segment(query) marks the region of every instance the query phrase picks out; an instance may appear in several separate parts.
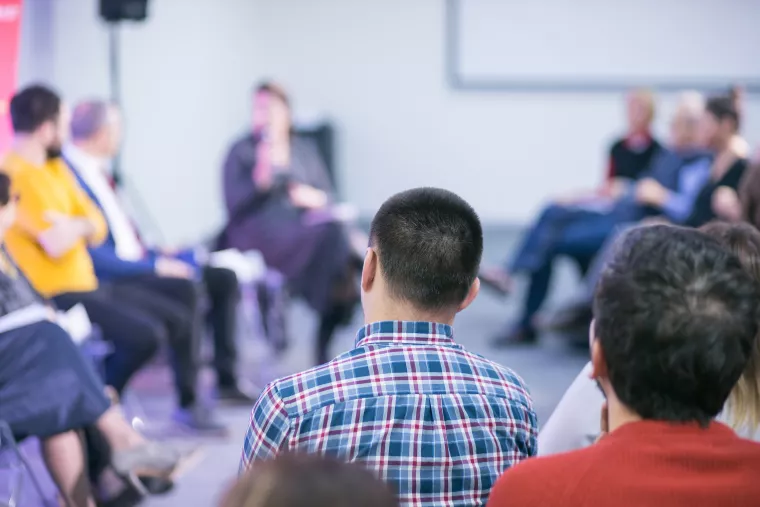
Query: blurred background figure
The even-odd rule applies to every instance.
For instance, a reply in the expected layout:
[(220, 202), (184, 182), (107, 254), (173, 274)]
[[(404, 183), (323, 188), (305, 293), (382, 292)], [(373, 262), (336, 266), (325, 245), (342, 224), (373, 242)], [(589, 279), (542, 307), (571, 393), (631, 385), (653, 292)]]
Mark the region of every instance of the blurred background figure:
[(238, 479), (224, 496), (219, 507), (395, 507), (399, 504), (389, 488), (358, 464), (347, 464), (335, 458), (304, 454), (284, 454), (275, 459), (257, 463), (245, 474)]
[(250, 132), (234, 143), (227, 155), (223, 171), (225, 201), (228, 214), (228, 222), (219, 240), (218, 248), (235, 248), (242, 251), (259, 250), (268, 264), (285, 275), (294, 294), (303, 298), (319, 315), (320, 320), (316, 337), (316, 364), (327, 362), (330, 341), (336, 329), (350, 321), (358, 298), (355, 274), (361, 258), (357, 257), (352, 247), (347, 229), (340, 217), (334, 213), (334, 198), (329, 178), (315, 146), (292, 132), (290, 105), (286, 94), (278, 85), (266, 83), (257, 87), (253, 94), (252, 123)]
[[(234, 271), (202, 263), (199, 252), (192, 248), (183, 250), (160, 247), (149, 248), (143, 242), (135, 222), (122, 204), (110, 178), (109, 166), (118, 152), (122, 133), (121, 116), (117, 106), (101, 101), (88, 101), (78, 104), (73, 110), (71, 124), (72, 142), (64, 148), (64, 158), (80, 184), (100, 209), (109, 227), (109, 235), (103, 244), (90, 250), (96, 274), (101, 282), (109, 284), (121, 300), (136, 305), (159, 320), (165, 320), (172, 326), (193, 325), (201, 335), (193, 340), (201, 340), (206, 321), (210, 324), (213, 340), (213, 362), (216, 372), (219, 398), (224, 401), (248, 404), (253, 401), (250, 387), (238, 381), (236, 370), (237, 352), (236, 340), (239, 293), (238, 281)], [(198, 315), (200, 300), (208, 296), (209, 307), (204, 319)]]

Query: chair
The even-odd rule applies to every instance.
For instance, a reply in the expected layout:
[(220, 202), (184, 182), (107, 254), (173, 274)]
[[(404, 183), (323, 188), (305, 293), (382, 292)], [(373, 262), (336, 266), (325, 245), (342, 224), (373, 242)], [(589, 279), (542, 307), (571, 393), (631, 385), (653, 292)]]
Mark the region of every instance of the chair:
[[(19, 447), (8, 424), (4, 421), (0, 421), (0, 507), (58, 507), (58, 502), (55, 498), (58, 492), (52, 487), (44, 488), (43, 483), (37, 475), (24, 453)], [(31, 488), (26, 487), (24, 479), (27, 475), (31, 483)], [(33, 503), (32, 495), (37, 496), (37, 503)]]

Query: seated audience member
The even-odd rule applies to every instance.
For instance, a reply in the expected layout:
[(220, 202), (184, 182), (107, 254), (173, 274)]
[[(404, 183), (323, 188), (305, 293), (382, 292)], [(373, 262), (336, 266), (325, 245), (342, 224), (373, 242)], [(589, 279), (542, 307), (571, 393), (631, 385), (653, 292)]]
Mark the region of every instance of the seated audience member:
[(526, 461), (507, 471), (497, 482), (488, 502), (489, 506), (585, 506), (710, 507), (721, 505), (740, 507), (756, 506), (760, 493), (755, 471), (760, 467), (760, 444), (736, 436), (731, 428), (715, 421), (750, 361), (757, 337), (760, 290), (756, 280), (745, 270), (738, 258), (715, 239), (698, 230), (662, 225), (635, 228), (622, 238), (617, 251), (603, 275), (595, 299), (591, 339), (592, 377), (599, 385), (607, 401), (601, 417), (608, 432), (595, 444), (584, 449)]
[(660, 148), (660, 143), (651, 135), (651, 127), (655, 114), (655, 100), (651, 91), (644, 89), (637, 89), (630, 92), (626, 98), (627, 133), (612, 144), (609, 151), (607, 173), (604, 183), (600, 189), (591, 194), (573, 196), (559, 199), (561, 203), (579, 203), (583, 201), (598, 201), (598, 197), (607, 198), (616, 198), (622, 195), (632, 182), (636, 181), (644, 171), (648, 169)]
[[(64, 159), (72, 170), (83, 188), (102, 212), (108, 225), (109, 233), (104, 243), (90, 250), (96, 274), (100, 282), (109, 283), (118, 298), (171, 325), (187, 326), (196, 321), (195, 314), (200, 310), (197, 299), (197, 281), (201, 280), (210, 301), (209, 319), (213, 333), (215, 357), (214, 362), (217, 374), (219, 398), (226, 401), (252, 403), (255, 399), (246, 393), (247, 387), (238, 383), (235, 368), (237, 354), (236, 341), (237, 304), (239, 299), (239, 289), (236, 274), (228, 269), (205, 266), (195, 262), (191, 251), (179, 252), (175, 255), (145, 248), (133, 223), (122, 206), (107, 173), (108, 165), (117, 153), (121, 135), (121, 119), (117, 108), (104, 102), (94, 101), (79, 104), (74, 110), (71, 123), (72, 143), (64, 147)], [(192, 398), (194, 391), (188, 386), (186, 395)], [(185, 305), (184, 309), (177, 309), (177, 305)]]
[(252, 130), (230, 148), (224, 166), (224, 187), (228, 221), (219, 243), (219, 248), (235, 248), (241, 251), (256, 250), (261, 252), (267, 265), (283, 273), (292, 291), (305, 299), (308, 304), (320, 314), (316, 359), (319, 365), (327, 361), (329, 344), (336, 329), (351, 320), (358, 295), (355, 283), (356, 260), (344, 224), (330, 217), (331, 190), (330, 183), (314, 144), (292, 133), (288, 99), (280, 87), (265, 83), (256, 90), (254, 97)]
[(450, 191), (428, 188), (404, 191), (386, 201), (373, 219), (362, 275), (362, 299), (366, 325), (357, 334), (355, 348), (322, 366), (275, 381), (268, 385), (253, 409), (251, 423), (244, 442), (241, 471), (253, 466), (254, 462), (288, 451), (320, 453), (367, 465), (388, 481), (398, 494), (401, 505), (430, 506), (470, 506), (484, 503), (499, 473), (536, 452), (536, 418), (530, 398), (521, 380), (511, 371), (466, 350), (452, 339), (454, 317), (474, 300), (479, 288), (477, 273), (483, 247), (482, 228), (478, 217), (468, 204)]
[(100, 327), (106, 340), (114, 344), (114, 352), (105, 359), (106, 383), (121, 393), (135, 372), (151, 358), (166, 334), (174, 356), (177, 385), (180, 392), (180, 410), (176, 413), (178, 421), (195, 429), (217, 431), (221, 429), (194, 400), (198, 367), (193, 334), (192, 314), (179, 305), (171, 315), (172, 320), (161, 320), (122, 299), (121, 293), (105, 285), (98, 285), (88, 247), (100, 245), (108, 235), (107, 225), (100, 211), (77, 183), (74, 176), (60, 157), (61, 143), (68, 129), (68, 114), (60, 99), (54, 92), (43, 86), (31, 86), (17, 93), (10, 102), (10, 114), (16, 137), (14, 147), (3, 164), (20, 199), (17, 220), (7, 233), (8, 250), (36, 290), (65, 310), (79, 304), (83, 305), (92, 321)]
[(43, 457), (52, 477), (66, 501), (73, 507), (94, 506), (87, 478), (84, 450), (78, 431), (92, 426), (103, 435), (111, 451), (111, 466), (124, 478), (139, 472), (169, 477), (183, 456), (175, 449), (147, 441), (126, 422), (118, 409), (111, 406), (103, 385), (91, 367), (84, 359), (69, 335), (53, 321), (56, 313), (32, 288), (2, 247), (2, 237), (15, 220), (16, 196), (11, 196), (9, 176), (0, 172), (0, 420), (8, 424), (15, 438), (38, 437), (41, 441)]
[[(594, 367), (590, 362), (578, 376), (565, 394), (539, 435), (539, 455), (546, 455), (569, 451), (591, 445), (599, 436), (599, 413), (604, 403), (604, 397), (591, 377)], [(729, 397), (726, 406), (719, 419), (729, 424), (743, 436), (748, 437), (754, 436), (760, 426), (760, 335), (758, 335), (749, 361), (739, 381)], [(760, 284), (760, 232), (746, 224), (730, 224), (719, 222), (713, 222), (703, 227), (702, 231), (719, 241), (724, 247), (736, 255), (744, 268), (756, 281)]]
[(737, 197), (729, 196), (729, 202), (723, 206), (722, 215), (728, 215), (730, 220), (744, 220), (760, 229), (760, 149), (757, 155), (742, 181)]
[(581, 262), (584, 271), (618, 224), (643, 219), (655, 209), (672, 216), (674, 220), (684, 220), (690, 212), (697, 193), (708, 177), (709, 161), (697, 143), (697, 125), (704, 108), (704, 101), (695, 91), (682, 94), (671, 124), (671, 146), (669, 150), (660, 150), (647, 171), (638, 174), (639, 180), (606, 207), (593, 208), (550, 205), (528, 232), (507, 270), (495, 268), (482, 271), (480, 275), (482, 280), (505, 279), (519, 273), (528, 273), (529, 283), (518, 322), (495, 339), (496, 345), (532, 342), (537, 339), (536, 316), (548, 295), (555, 257), (567, 255)]
[[(706, 110), (700, 123), (701, 144), (707, 147), (713, 155), (712, 164), (707, 180), (703, 183), (686, 216), (676, 216), (661, 209), (668, 221), (685, 226), (698, 227), (716, 218), (727, 219), (736, 219), (734, 209), (739, 209), (737, 191), (742, 181), (748, 162), (743, 156), (744, 150), (736, 151), (736, 140), (739, 123), (739, 117), (733, 100), (729, 97), (713, 97), (707, 101)], [(591, 302), (600, 274), (611, 253), (615, 238), (613, 235), (605, 244), (587, 272), (578, 292), (569, 306), (561, 309), (553, 319), (552, 327), (558, 330), (575, 328), (579, 325), (587, 326), (590, 318)], [(648, 191), (652, 197), (652, 202), (657, 210), (656, 199), (668, 194), (661, 184), (648, 183)]]
[(220, 507), (397, 507), (399, 503), (386, 485), (360, 466), (355, 464), (349, 464), (337, 459), (310, 454), (283, 454), (275, 459), (256, 463), (255, 467), (237, 480), (224, 497)]

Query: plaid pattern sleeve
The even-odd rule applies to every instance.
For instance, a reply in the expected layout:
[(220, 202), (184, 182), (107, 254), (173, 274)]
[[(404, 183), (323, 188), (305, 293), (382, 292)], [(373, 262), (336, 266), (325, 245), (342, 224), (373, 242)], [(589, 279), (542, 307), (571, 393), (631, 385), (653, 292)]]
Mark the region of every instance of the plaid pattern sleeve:
[(269, 459), (285, 448), (290, 431), (290, 422), (287, 411), (274, 383), (267, 386), (258, 399), (252, 410), (250, 424), (244, 440), (243, 453), (239, 469), (241, 473), (247, 470), (253, 461)]
[(492, 486), (505, 469), (537, 453), (537, 420), (530, 397), (521, 379), (510, 370), (466, 350), (454, 341), (452, 327), (438, 323), (389, 321), (370, 324), (358, 332), (355, 348), (324, 365), (275, 381), (262, 395), (254, 408), (251, 425), (245, 443), (242, 469), (257, 459), (266, 459), (281, 449), (329, 455), (351, 462), (359, 462), (372, 470), (396, 491), (401, 505), (412, 507), (469, 507), (485, 505)]

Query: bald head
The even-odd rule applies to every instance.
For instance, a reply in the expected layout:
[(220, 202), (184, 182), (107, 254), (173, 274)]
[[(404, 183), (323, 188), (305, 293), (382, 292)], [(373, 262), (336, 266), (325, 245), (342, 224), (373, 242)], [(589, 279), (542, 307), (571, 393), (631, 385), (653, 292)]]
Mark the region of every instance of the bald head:
[(688, 91), (680, 94), (678, 101), (671, 123), (671, 143), (675, 149), (693, 148), (697, 143), (699, 122), (704, 112), (705, 104), (705, 99), (701, 94), (695, 91)]
[(105, 101), (97, 100), (79, 102), (73, 110), (70, 127), (72, 140), (82, 148), (99, 157), (110, 158), (116, 154), (120, 140), (120, 121), (117, 107)]

